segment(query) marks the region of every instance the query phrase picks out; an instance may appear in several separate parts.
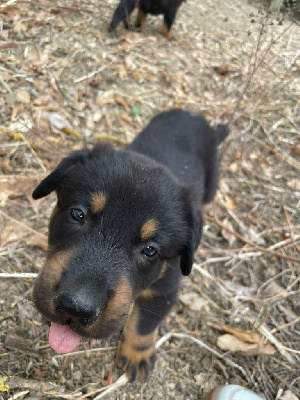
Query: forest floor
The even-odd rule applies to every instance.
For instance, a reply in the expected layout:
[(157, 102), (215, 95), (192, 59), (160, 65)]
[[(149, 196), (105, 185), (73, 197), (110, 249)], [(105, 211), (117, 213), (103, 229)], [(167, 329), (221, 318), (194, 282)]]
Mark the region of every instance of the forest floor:
[[(300, 61), (300, 25), (288, 14), (270, 15), (255, 1), (215, 2), (211, 0), (189, 0), (180, 7), (173, 29), (173, 40), (168, 41), (161, 34), (162, 17), (148, 17), (142, 33), (127, 31), (120, 25), (115, 36), (109, 36), (107, 29), (117, 0), (27, 0), (5, 1), (0, 2), (0, 149), (0, 381), (0, 399), (99, 399), (174, 399), (178, 400), (201, 399), (217, 384), (236, 383), (255, 391), (267, 400), (300, 400)], [(47, 225), (55, 200), (55, 193), (35, 203), (31, 196), (32, 189), (71, 151), (102, 139), (128, 144), (157, 113), (174, 107), (202, 113), (213, 126), (223, 123), (229, 124), (231, 135), (221, 147), (220, 189), (213, 204), (206, 206), (204, 213), (205, 225), (203, 237), (191, 276), (184, 278), (177, 305), (160, 327), (160, 339), (156, 367), (146, 383), (128, 384), (115, 367), (116, 337), (101, 341), (86, 341), (72, 354), (58, 355), (48, 346), (48, 330), (31, 302), (34, 276), (43, 264), (47, 243)]]

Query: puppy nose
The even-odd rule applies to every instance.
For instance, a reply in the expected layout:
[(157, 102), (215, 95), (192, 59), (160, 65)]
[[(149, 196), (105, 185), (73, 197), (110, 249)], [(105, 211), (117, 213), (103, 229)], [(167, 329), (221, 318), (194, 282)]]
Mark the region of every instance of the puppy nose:
[(65, 293), (61, 293), (57, 299), (56, 310), (61, 313), (65, 313), (71, 317), (74, 317), (82, 319), (86, 319), (91, 320), (96, 316), (96, 305), (92, 299), (88, 298), (78, 297), (69, 295)]

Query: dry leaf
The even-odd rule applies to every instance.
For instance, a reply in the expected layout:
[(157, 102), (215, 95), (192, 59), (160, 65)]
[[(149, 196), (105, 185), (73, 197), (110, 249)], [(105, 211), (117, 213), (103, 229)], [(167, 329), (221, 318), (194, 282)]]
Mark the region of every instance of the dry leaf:
[(228, 64), (220, 64), (222, 65), (218, 65), (214, 67), (214, 70), (219, 74), (223, 76), (228, 75), (230, 71), (231, 73), (232, 71), (232, 66), (231, 66)]
[(262, 246), (266, 246), (266, 242), (264, 238), (258, 233), (255, 231), (256, 227), (252, 225), (252, 226), (247, 228), (245, 232), (246, 236), (252, 241)]
[(179, 296), (179, 300), (185, 305), (189, 307), (189, 309), (193, 310), (194, 311), (200, 311), (208, 302), (208, 301), (204, 299), (198, 294), (194, 292), (186, 292), (188, 293), (180, 294)]
[[(221, 229), (221, 233), (225, 240), (226, 239), (228, 241), (230, 246), (234, 245), (233, 244), (236, 240), (236, 236), (232, 234), (225, 229)], [(229, 222), (228, 218), (227, 218), (222, 221), (223, 225), (231, 231), (234, 231), (233, 225)]]
[(5, 338), (4, 344), (7, 348), (31, 354), (36, 354), (36, 352), (32, 347), (32, 341), (29, 340), (16, 334), (8, 334)]
[(132, 54), (127, 54), (129, 55), (126, 55), (124, 59), (126, 67), (128, 68), (132, 68), (134, 67), (133, 58)]
[(268, 355), (272, 355), (276, 352), (275, 348), (271, 345), (267, 344), (263, 344), (247, 343), (230, 334), (226, 334), (219, 337), (217, 341), (218, 347), (225, 351), (239, 352), (245, 355), (262, 355), (260, 354)]
[(280, 400), (299, 400), (299, 399), (291, 390), (287, 390), (283, 395), (283, 396), (280, 397)]
[(291, 188), (292, 189), (296, 190), (300, 190), (300, 180), (295, 178), (296, 179), (292, 179), (287, 182), (287, 186)]
[(105, 119), (108, 129), (111, 130), (112, 128), (112, 124), (111, 120), (110, 115), (108, 112), (106, 115), (105, 113)]
[(135, 44), (132, 42), (127, 41), (125, 40), (120, 46), (121, 49), (128, 52), (132, 51), (135, 47)]
[(300, 145), (295, 145), (297, 146), (292, 146), (291, 149), (292, 153), (297, 154), (295, 155), (300, 155)]
[(128, 102), (125, 98), (118, 96), (116, 96), (115, 101), (119, 104), (123, 106), (127, 112), (130, 112), (131, 109)]
[(227, 195), (225, 193), (224, 197), (226, 205), (231, 211), (234, 211), (236, 209), (236, 205), (232, 199)]
[(28, 232), (21, 228), (23, 227), (18, 226), (15, 224), (7, 224), (4, 229), (1, 230), (1, 237), (0, 235), (1, 243), (1, 247), (4, 247), (19, 240), (20, 240), (25, 237), (28, 233)]
[(18, 22), (14, 24), (13, 29), (14, 32), (25, 32), (27, 30), (27, 26), (20, 21), (18, 21)]
[(124, 65), (120, 65), (118, 70), (118, 74), (120, 79), (123, 80), (127, 77), (127, 71), (125, 66)]
[(37, 184), (39, 180), (38, 176), (21, 176), (13, 175), (15, 176), (9, 175), (2, 175), (0, 178), (0, 207), (4, 207), (10, 198), (15, 198), (23, 196), (29, 195)]
[(229, 187), (225, 181), (224, 179), (222, 181), (221, 179), (219, 183), (219, 187), (220, 191), (224, 194), (225, 193), (229, 193), (230, 191)]
[(200, 373), (194, 376), (194, 379), (197, 385), (202, 385), (209, 379), (210, 375), (209, 373), (202, 373), (204, 372)]
[(30, 94), (28, 90), (21, 88), (20, 88), (16, 90), (16, 94), (19, 101), (26, 104), (29, 104), (31, 100)]
[(260, 334), (250, 330), (244, 330), (236, 327), (232, 327), (232, 326), (214, 322), (215, 323), (209, 322), (208, 321), (208, 325), (217, 329), (221, 331), (224, 331), (229, 333), (233, 335), (240, 340), (245, 342), (254, 343), (262, 345), (266, 344), (264, 339)]
[[(36, 246), (46, 250), (47, 248), (47, 239), (43, 240), (41, 236), (29, 230), (24, 226), (18, 225), (14, 223), (6, 225), (1, 231), (0, 239), (1, 246), (4, 247), (12, 243), (16, 242), (20, 240), (24, 241), (28, 245)], [(26, 225), (26, 221), (22, 222)]]
[(285, 289), (274, 281), (273, 281), (268, 285), (267, 285), (265, 289), (262, 292), (262, 297), (265, 298), (269, 298), (280, 295), (285, 295)]
[(101, 93), (99, 93), (96, 98), (95, 103), (95, 104), (100, 105), (113, 104), (115, 102), (114, 98), (106, 98), (108, 99), (103, 98), (103, 94)]
[(50, 122), (51, 128), (53, 131), (58, 130), (62, 130), (65, 128), (71, 128), (70, 124), (69, 123), (66, 119), (66, 118), (61, 115), (62, 114), (49, 112), (45, 114)]
[(24, 114), (15, 121), (11, 123), (8, 129), (10, 132), (14, 132), (16, 133), (20, 132), (24, 134), (32, 130), (33, 126), (33, 122), (31, 118), (28, 114)]
[(47, 250), (48, 246), (48, 244), (47, 239), (43, 240), (40, 236), (33, 233), (23, 239), (24, 242), (29, 246), (33, 246), (38, 247), (45, 251)]
[(253, 287), (247, 287), (236, 283), (231, 281), (223, 281), (223, 284), (231, 291), (239, 295), (248, 296), (252, 296), (255, 292), (255, 288)]
[(238, 164), (235, 162), (229, 165), (229, 170), (234, 173), (237, 172), (238, 168)]

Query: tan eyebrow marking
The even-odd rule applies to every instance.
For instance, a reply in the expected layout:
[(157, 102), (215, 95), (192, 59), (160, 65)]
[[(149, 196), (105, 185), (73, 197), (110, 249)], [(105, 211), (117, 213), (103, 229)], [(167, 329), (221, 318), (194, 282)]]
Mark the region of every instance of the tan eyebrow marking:
[(158, 223), (157, 221), (153, 219), (150, 219), (146, 221), (142, 226), (140, 234), (142, 240), (144, 241), (150, 239), (155, 234), (157, 230)]
[(104, 192), (100, 192), (92, 195), (91, 199), (91, 203), (90, 205), (91, 211), (93, 214), (100, 213), (103, 209), (107, 201), (107, 197), (105, 193)]

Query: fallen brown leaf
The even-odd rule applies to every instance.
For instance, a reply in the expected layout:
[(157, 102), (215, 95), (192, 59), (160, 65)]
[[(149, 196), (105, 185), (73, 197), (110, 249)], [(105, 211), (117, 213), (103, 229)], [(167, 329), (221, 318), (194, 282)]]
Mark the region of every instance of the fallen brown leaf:
[(34, 233), (28, 225), (29, 231), (26, 227), (26, 222), (24, 222), (25, 226), (17, 225), (14, 223), (7, 224), (1, 231), (0, 240), (1, 246), (4, 247), (20, 240), (24, 241), (28, 245), (36, 246), (41, 248), (46, 251), (47, 247), (47, 240), (43, 240), (39, 235)]
[(253, 331), (240, 329), (241, 328), (234, 327), (227, 325), (215, 322), (213, 323), (208, 321), (208, 325), (218, 330), (230, 333), (240, 340), (244, 341), (245, 342), (254, 343), (262, 345), (266, 344), (264, 339), (260, 334)]
[(4, 343), (5, 347), (15, 350), (19, 350), (19, 351), (30, 354), (36, 354), (36, 352), (32, 347), (32, 342), (16, 334), (7, 334)]
[(299, 398), (290, 390), (288, 390), (284, 392), (283, 396), (280, 397), (280, 400), (299, 400)]
[(128, 102), (125, 98), (118, 96), (117, 95), (115, 99), (116, 101), (116, 102), (124, 107), (127, 112), (131, 111), (130, 110), (130, 107)]
[(0, 207), (4, 207), (7, 203), (8, 199), (16, 198), (30, 194), (38, 182), (38, 176), (30, 176), (8, 175), (2, 175), (0, 178)]
[(224, 197), (226, 205), (231, 211), (234, 211), (236, 209), (236, 205), (234, 201), (233, 202), (232, 198), (225, 194)]
[(188, 292), (179, 295), (179, 299), (184, 305), (188, 306), (191, 310), (196, 311), (200, 311), (208, 302), (208, 301), (202, 298), (198, 293), (192, 292)]
[(268, 284), (262, 292), (262, 297), (265, 298), (269, 298), (280, 295), (280, 294), (283, 295), (285, 294), (285, 289), (274, 281), (272, 281), (269, 285)]
[(255, 288), (253, 287), (247, 287), (236, 283), (231, 281), (222, 281), (225, 286), (231, 291), (239, 295), (248, 296), (250, 296), (254, 294), (255, 292)]
[(291, 149), (292, 153), (297, 154), (295, 155), (300, 155), (300, 145), (295, 145), (297, 146), (292, 146)]
[(16, 94), (18, 99), (21, 103), (29, 104), (31, 100), (31, 97), (29, 91), (25, 89), (21, 88), (20, 88), (16, 90)]
[(236, 236), (232, 234), (228, 231), (229, 230), (233, 232), (234, 232), (234, 228), (230, 221), (227, 219), (229, 218), (225, 218), (222, 222), (222, 223), (224, 226), (224, 227), (228, 228), (228, 230), (224, 229), (221, 229), (221, 233), (223, 237), (223, 238), (227, 240), (230, 246), (234, 245), (233, 244), (236, 240)]
[(230, 334), (226, 334), (219, 337), (217, 341), (218, 347), (225, 351), (238, 352), (242, 353), (244, 355), (262, 355), (260, 354), (269, 355), (273, 355), (276, 351), (272, 345), (268, 344), (263, 344), (247, 343)]

